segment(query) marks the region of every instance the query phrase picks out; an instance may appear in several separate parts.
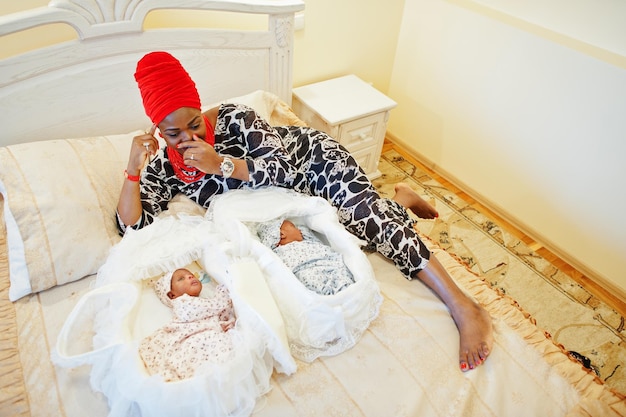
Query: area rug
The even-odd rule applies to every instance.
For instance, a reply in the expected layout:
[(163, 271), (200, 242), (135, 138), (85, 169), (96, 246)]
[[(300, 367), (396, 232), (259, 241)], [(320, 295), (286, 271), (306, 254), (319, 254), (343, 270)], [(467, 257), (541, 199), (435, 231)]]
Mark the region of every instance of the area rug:
[(382, 195), (392, 198), (396, 182), (404, 182), (437, 208), (440, 217), (434, 220), (419, 220), (417, 228), (422, 235), (433, 241), (465, 264), (470, 270), (484, 278), (494, 289), (515, 299), (522, 310), (530, 314), (539, 328), (548, 333), (554, 342), (563, 346), (594, 372), (613, 390), (626, 395), (626, 333), (624, 329), (624, 317), (587, 291), (570, 277), (533, 251), (519, 239), (442, 185), (426, 172), (411, 163), (395, 150), (391, 149), (383, 153), (379, 166), (382, 176), (372, 181)]

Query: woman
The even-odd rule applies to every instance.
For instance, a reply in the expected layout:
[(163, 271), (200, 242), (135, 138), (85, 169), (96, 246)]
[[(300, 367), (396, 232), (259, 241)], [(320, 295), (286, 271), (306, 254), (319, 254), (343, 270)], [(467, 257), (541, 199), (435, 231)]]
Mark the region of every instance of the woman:
[[(200, 100), (195, 85), (178, 60), (163, 51), (146, 54), (138, 63), (135, 75), (147, 114), (154, 124), (148, 133), (134, 138), (118, 206), (118, 224), (122, 233), (128, 227), (139, 228), (149, 224), (166, 206), (175, 193), (183, 193), (202, 206), (208, 207), (212, 197), (227, 190), (246, 187), (255, 188), (272, 185), (290, 188), (302, 193), (326, 198), (337, 209), (340, 220), (346, 228), (392, 261), (408, 279), (418, 278), (436, 293), (448, 307), (460, 333), (459, 365), (463, 372), (474, 368), (486, 359), (493, 344), (492, 325), (488, 313), (460, 290), (442, 266), (421, 241), (413, 228), (413, 222), (404, 207), (408, 207), (420, 217), (436, 218), (437, 212), (406, 186), (397, 187), (394, 200), (381, 198), (354, 159), (343, 147), (323, 132), (301, 127), (272, 127), (252, 110), (242, 105), (225, 104), (201, 114)], [(167, 144), (166, 150), (159, 150), (155, 134), (157, 127)], [(151, 155), (155, 156), (142, 171), (146, 161)]]

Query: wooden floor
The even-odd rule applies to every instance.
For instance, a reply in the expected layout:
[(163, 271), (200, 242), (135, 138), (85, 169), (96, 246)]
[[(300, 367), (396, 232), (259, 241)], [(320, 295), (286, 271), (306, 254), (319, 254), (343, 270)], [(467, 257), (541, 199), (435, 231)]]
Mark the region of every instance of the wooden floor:
[(392, 149), (402, 155), (405, 159), (421, 169), (429, 173), (431, 177), (439, 182), (451, 192), (509, 232), (517, 237), (522, 241), (530, 248), (545, 259), (550, 262), (577, 282), (590, 293), (605, 303), (613, 308), (624, 317), (626, 317), (626, 303), (566, 262), (544, 246), (517, 228), (508, 221), (494, 212), (445, 178), (422, 163), (407, 150), (388, 139), (386, 139), (383, 146), (383, 152)]

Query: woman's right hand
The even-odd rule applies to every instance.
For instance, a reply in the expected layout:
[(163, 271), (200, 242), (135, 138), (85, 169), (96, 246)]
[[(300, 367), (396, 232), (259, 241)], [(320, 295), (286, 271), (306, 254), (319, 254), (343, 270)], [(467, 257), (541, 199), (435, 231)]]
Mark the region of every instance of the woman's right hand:
[(153, 124), (149, 130), (145, 133), (134, 137), (131, 147), (127, 170), (130, 175), (140, 175), (140, 173), (145, 166), (147, 160), (150, 156), (155, 154), (159, 148), (159, 144), (157, 140), (154, 136), (156, 129), (156, 125)]
[(153, 125), (148, 132), (134, 137), (131, 146), (129, 159), (126, 171), (128, 179), (123, 182), (117, 209), (120, 219), (124, 225), (128, 226), (136, 224), (141, 217), (143, 209), (141, 204), (140, 189), (140, 182), (135, 179), (131, 179), (130, 176), (139, 177), (141, 172), (146, 164), (148, 158), (158, 150), (158, 142), (154, 136), (154, 134), (157, 126)]

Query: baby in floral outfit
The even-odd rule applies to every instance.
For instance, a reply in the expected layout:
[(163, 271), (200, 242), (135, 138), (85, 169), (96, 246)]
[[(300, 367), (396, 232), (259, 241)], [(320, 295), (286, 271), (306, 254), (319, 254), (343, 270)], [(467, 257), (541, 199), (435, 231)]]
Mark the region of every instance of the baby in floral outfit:
[(159, 374), (167, 381), (174, 381), (191, 377), (197, 372), (214, 364), (226, 363), (233, 356), (233, 341), (228, 331), (235, 326), (236, 320), (231, 298), (223, 285), (218, 285), (212, 298), (199, 297), (203, 286), (193, 273), (183, 268), (166, 274), (155, 283), (154, 288), (159, 298), (164, 304), (173, 309), (174, 317), (171, 322), (142, 340), (139, 347), (139, 352), (150, 374)]
[(304, 226), (296, 227), (294, 223), (286, 219), (280, 218), (259, 225), (257, 230), (260, 240), (267, 246), (271, 248), (292, 271), (302, 284), (310, 290), (322, 295), (332, 295), (344, 289), (354, 282), (353, 275), (344, 263), (341, 255), (322, 242), (310, 229)]

